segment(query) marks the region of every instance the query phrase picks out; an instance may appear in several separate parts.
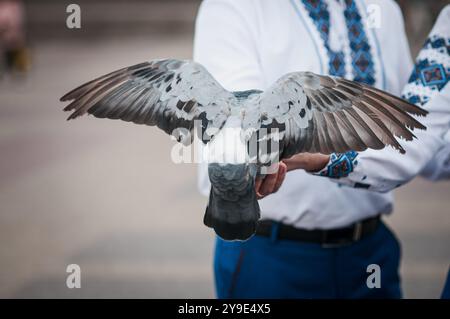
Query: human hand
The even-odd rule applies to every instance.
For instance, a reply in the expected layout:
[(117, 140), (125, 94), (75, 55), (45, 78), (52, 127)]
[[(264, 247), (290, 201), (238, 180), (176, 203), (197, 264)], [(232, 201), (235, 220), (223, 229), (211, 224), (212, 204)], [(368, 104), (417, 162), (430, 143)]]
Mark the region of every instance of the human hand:
[(262, 178), (257, 177), (255, 184), (255, 189), (258, 199), (261, 199), (270, 194), (277, 192), (281, 186), (284, 180), (287, 170), (287, 166), (284, 162), (279, 162), (277, 171), (273, 174), (269, 174)]
[(285, 178), (287, 172), (296, 169), (303, 169), (309, 172), (319, 171), (325, 167), (329, 161), (329, 155), (325, 155), (318, 153), (302, 153), (293, 156), (278, 163), (278, 169), (276, 173), (267, 175), (263, 178), (256, 178), (255, 188), (258, 199), (262, 199), (268, 195), (277, 192), (281, 186)]

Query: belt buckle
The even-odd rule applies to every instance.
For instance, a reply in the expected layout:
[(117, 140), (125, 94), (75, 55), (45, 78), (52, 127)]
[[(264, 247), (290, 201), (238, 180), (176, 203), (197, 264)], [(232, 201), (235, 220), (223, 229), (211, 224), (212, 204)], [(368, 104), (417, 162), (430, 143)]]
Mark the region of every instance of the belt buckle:
[(326, 231), (324, 231), (322, 236), (322, 240), (321, 247), (324, 248), (328, 249), (333, 248), (337, 248), (345, 246), (350, 244), (350, 242), (348, 241), (343, 241), (327, 242), (328, 238), (327, 234), (329, 233)]
[(362, 222), (358, 222), (354, 224), (353, 229), (353, 233), (351, 239), (344, 241), (331, 243), (331, 242), (326, 243), (327, 239), (327, 233), (326, 230), (323, 234), (321, 247), (324, 248), (337, 248), (347, 246), (351, 244), (360, 240), (362, 235), (363, 224)]

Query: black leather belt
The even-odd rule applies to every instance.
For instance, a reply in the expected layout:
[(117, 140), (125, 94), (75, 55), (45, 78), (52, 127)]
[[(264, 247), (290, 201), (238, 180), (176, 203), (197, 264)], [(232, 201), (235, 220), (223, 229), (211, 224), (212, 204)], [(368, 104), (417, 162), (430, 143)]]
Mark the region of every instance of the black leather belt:
[(337, 247), (347, 245), (356, 242), (365, 237), (375, 232), (380, 223), (380, 215), (374, 217), (368, 218), (346, 227), (328, 230), (313, 230), (301, 229), (288, 225), (270, 220), (263, 220), (258, 223), (256, 234), (257, 235), (280, 239), (293, 240), (304, 242), (316, 243), (320, 244), (324, 247)]

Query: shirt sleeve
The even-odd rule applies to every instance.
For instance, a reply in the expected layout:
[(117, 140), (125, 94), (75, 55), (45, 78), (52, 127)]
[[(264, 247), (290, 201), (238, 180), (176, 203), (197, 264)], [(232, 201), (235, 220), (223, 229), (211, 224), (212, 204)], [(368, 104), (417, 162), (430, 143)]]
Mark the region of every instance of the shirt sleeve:
[[(194, 44), (194, 60), (204, 65), (213, 76), (222, 84), (225, 89), (232, 91), (237, 91), (249, 89), (262, 89), (264, 84), (262, 82), (263, 77), (259, 61), (258, 52), (256, 44), (258, 40), (258, 32), (256, 15), (257, 5), (248, 0), (204, 0), (201, 5), (196, 21)], [(206, 196), (209, 194), (210, 185), (205, 162), (201, 161), (198, 168), (198, 187), (201, 193)], [(203, 153), (203, 147), (198, 147), (199, 152)]]
[[(436, 58), (440, 60), (445, 59), (448, 61), (450, 60), (450, 13), (450, 5), (447, 5), (442, 11), (438, 18), (435, 26), (430, 37), (427, 42), (431, 45), (439, 49), (440, 54), (436, 54)], [(433, 181), (445, 179), (450, 179), (450, 131), (448, 131), (444, 137), (444, 145), (427, 165), (421, 173), (421, 175), (428, 179)], [(445, 69), (445, 63), (438, 63), (441, 61), (436, 61), (435, 66), (441, 66), (439, 73), (446, 74), (447, 82), (450, 75), (449, 69), (450, 67), (448, 62)], [(419, 98), (427, 99), (434, 94), (438, 94), (439, 90), (439, 86), (438, 89), (433, 92), (423, 92)], [(447, 101), (446, 107), (450, 113), (450, 104)]]
[(450, 179), (450, 132), (448, 132), (445, 137), (444, 140), (446, 143), (444, 147), (440, 149), (430, 162), (429, 162), (421, 173), (422, 176), (430, 180), (435, 181), (447, 179)]
[(448, 123), (450, 123), (450, 112), (446, 112), (432, 111), (432, 106), (444, 103), (449, 106), (450, 100), (449, 90), (444, 94), (440, 95), (427, 103), (430, 112), (428, 116), (419, 120), (427, 127), (427, 131), (415, 131), (416, 139), (412, 141), (405, 142), (401, 142), (406, 152), (404, 155), (391, 148), (386, 148), (382, 150), (369, 150), (360, 153), (350, 152), (343, 154), (331, 154), (329, 164), (321, 171), (316, 174), (331, 178), (338, 183), (352, 187), (372, 190), (382, 192), (387, 192), (408, 182), (422, 171), (433, 158), (437, 152), (445, 146), (444, 134), (448, 131)]
[[(449, 161), (450, 146), (445, 136), (449, 134), (450, 118), (450, 88), (447, 84), (449, 77), (450, 64), (449, 53), (449, 20), (450, 6), (447, 6), (440, 15), (431, 33), (419, 55), (409, 80), (403, 91), (402, 97), (430, 111), (426, 118), (416, 118), (427, 127), (427, 131), (415, 131), (417, 139), (407, 142), (401, 142), (407, 153), (403, 155), (390, 148), (386, 148), (380, 151), (370, 150), (357, 154), (353, 152), (342, 154), (331, 154), (329, 164), (317, 175), (329, 177), (342, 184), (357, 188), (368, 189), (383, 192), (389, 191), (407, 182), (424, 170), (431, 176), (436, 176), (434, 169), (448, 165)], [(435, 154), (441, 154), (438, 158)]]

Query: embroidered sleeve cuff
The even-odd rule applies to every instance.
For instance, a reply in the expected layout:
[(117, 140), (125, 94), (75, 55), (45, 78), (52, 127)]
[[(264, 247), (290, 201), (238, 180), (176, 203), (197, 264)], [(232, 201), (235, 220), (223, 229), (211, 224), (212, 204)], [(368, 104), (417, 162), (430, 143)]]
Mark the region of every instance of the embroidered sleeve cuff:
[(353, 151), (343, 153), (334, 153), (330, 155), (330, 159), (327, 165), (320, 171), (313, 174), (316, 175), (332, 178), (338, 178), (347, 177), (354, 169), (358, 163), (357, 159), (358, 153)]

